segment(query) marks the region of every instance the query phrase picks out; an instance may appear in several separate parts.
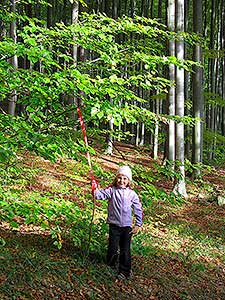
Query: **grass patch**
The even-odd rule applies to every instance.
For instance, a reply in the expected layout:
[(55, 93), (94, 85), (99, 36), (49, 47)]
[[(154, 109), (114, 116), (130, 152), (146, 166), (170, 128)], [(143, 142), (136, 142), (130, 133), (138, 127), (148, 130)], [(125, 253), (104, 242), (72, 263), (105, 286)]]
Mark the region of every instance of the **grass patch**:
[[(160, 174), (152, 161), (141, 158), (137, 160), (129, 153), (130, 162), (134, 169), (134, 185), (143, 203), (145, 217), (142, 231), (133, 237), (132, 248), (134, 277), (128, 282), (118, 282), (115, 278), (116, 272), (105, 266), (105, 256), (107, 247), (108, 227), (106, 223), (106, 213), (107, 203), (103, 202), (96, 210), (92, 229), (90, 247), (87, 252), (90, 234), (90, 224), (93, 206), (91, 193), (89, 168), (85, 156), (76, 160), (62, 159), (55, 163), (29, 155), (20, 161), (20, 170), (15, 177), (11, 176), (1, 187), (0, 209), (2, 222), (0, 229), (0, 300), (49, 299), (130, 299), (151, 299), (155, 300), (182, 299), (218, 300), (225, 298), (225, 280), (224, 211), (213, 203), (199, 203), (194, 195), (199, 192), (197, 184), (191, 186), (193, 198), (187, 201), (175, 197), (168, 189), (171, 185), (170, 179), (163, 181), (169, 173), (160, 166)], [(114, 175), (111, 166), (105, 169), (98, 164), (99, 157), (94, 157), (93, 166), (96, 177), (103, 186), (110, 184)], [(125, 163), (113, 156), (107, 159), (115, 165)], [(151, 167), (140, 166), (140, 160), (151, 165)], [(212, 183), (205, 182), (204, 187), (213, 187)]]

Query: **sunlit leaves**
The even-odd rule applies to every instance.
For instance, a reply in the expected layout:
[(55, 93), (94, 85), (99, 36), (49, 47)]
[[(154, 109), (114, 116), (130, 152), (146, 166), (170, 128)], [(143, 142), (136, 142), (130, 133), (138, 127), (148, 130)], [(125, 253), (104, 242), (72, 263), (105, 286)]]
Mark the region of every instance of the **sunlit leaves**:
[[(170, 39), (176, 39), (175, 34), (167, 31), (165, 26), (155, 20), (139, 17), (131, 18), (125, 17), (115, 20), (104, 15), (98, 14), (90, 15), (83, 13), (78, 23), (71, 25), (59, 23), (48, 29), (41, 20), (24, 16), (15, 16), (27, 24), (18, 31), (18, 41), (15, 45), (11, 39), (6, 39), (0, 42), (1, 70), (0, 86), (1, 92), (1, 100), (7, 100), (16, 89), (18, 97), (17, 103), (23, 107), (25, 121), (19, 118), (17, 126), (12, 122), (12, 130), (18, 133), (18, 140), (14, 139), (19, 145), (53, 160), (64, 154), (66, 142), (61, 134), (62, 130), (72, 133), (76, 121), (68, 116), (75, 113), (76, 105), (70, 103), (71, 96), (74, 99), (80, 98), (85, 107), (86, 119), (95, 122), (107, 122), (112, 119), (115, 125), (121, 125), (125, 119), (128, 124), (140, 122), (144, 122), (148, 127), (154, 124), (154, 120), (161, 117), (151, 113), (145, 105), (150, 99), (149, 94), (166, 94), (171, 82), (167, 80), (165, 70), (170, 64), (174, 64), (181, 68), (191, 69), (193, 62), (179, 61), (174, 57), (166, 56), (166, 41)], [(16, 54), (19, 60), (26, 60), (28, 68), (13, 69), (5, 59)], [(71, 53), (74, 45), (83, 49), (86, 55), (84, 59), (75, 63)], [(59, 140), (55, 136), (59, 127), (61, 129)], [(141, 88), (144, 93), (137, 93)], [(77, 145), (71, 148), (75, 151)]]

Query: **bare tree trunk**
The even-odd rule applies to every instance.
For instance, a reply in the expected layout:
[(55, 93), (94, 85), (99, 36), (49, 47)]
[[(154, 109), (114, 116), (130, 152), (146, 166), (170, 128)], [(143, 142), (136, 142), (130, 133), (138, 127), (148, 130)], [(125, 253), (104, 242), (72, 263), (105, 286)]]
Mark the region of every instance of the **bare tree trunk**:
[[(192, 130), (191, 126), (187, 125), (185, 127), (185, 142), (186, 140), (185, 147), (185, 157), (187, 157), (187, 159), (191, 159), (191, 147), (190, 143), (192, 135)], [(190, 77), (190, 72), (189, 72), (185, 70), (185, 100), (189, 99), (189, 95)], [(189, 15), (189, 0), (185, 0), (185, 32), (188, 31), (188, 27), (189, 21), (188, 17)], [(187, 105), (185, 108), (185, 115), (189, 115), (193, 112), (191, 112), (189, 107)], [(186, 48), (185, 50), (185, 58), (186, 56)]]
[[(192, 152), (193, 158), (193, 163), (198, 164), (202, 162), (203, 150), (203, 114), (204, 110), (203, 89), (203, 69), (200, 67), (194, 67), (193, 82), (193, 117), (200, 119), (196, 123), (194, 127), (193, 134), (193, 148)], [(202, 34), (202, 0), (193, 0), (193, 28), (194, 32), (198, 34)], [(193, 60), (201, 63), (203, 62), (201, 45), (196, 44), (194, 47)], [(201, 173), (199, 168), (197, 168), (194, 175), (198, 177)]]
[(149, 0), (151, 1), (150, 10), (150, 18), (151, 18), (155, 17), (153, 16), (154, 4), (154, 0)]
[[(224, 27), (225, 21), (225, 1), (223, 0), (222, 0), (221, 5), (221, 48), (224, 49), (225, 47), (225, 25)], [(222, 98), (225, 99), (225, 58), (223, 55), (222, 62)], [(225, 136), (225, 109), (223, 106), (222, 111), (221, 129), (221, 131), (223, 136)]]
[(135, 10), (135, 0), (130, 0), (130, 5), (131, 17), (134, 18)]
[[(112, 155), (113, 151), (113, 137), (111, 133), (113, 132), (114, 128), (114, 121), (113, 116), (109, 121), (109, 132), (110, 130), (108, 141), (108, 148), (107, 150), (108, 154)], [(118, 0), (113, 0), (112, 3), (112, 18), (117, 19), (118, 17)], [(112, 103), (113, 101), (110, 97), (110, 102)]]
[[(174, 192), (179, 194), (183, 196), (183, 197), (187, 197), (185, 179), (184, 156), (184, 123), (180, 122), (176, 124), (176, 159), (179, 161), (178, 170), (180, 174), (180, 178), (178, 178), (176, 183), (174, 187)], [(176, 113), (179, 117), (183, 117), (184, 115), (184, 69), (180, 69), (176, 66)], [(184, 32), (184, 1), (176, 0), (176, 28), (177, 32)], [(182, 36), (180, 36), (179, 40), (176, 41), (176, 55), (178, 59), (183, 60), (184, 58), (184, 42)]]
[(138, 122), (136, 126), (136, 136), (135, 145), (138, 146), (139, 145), (140, 135), (139, 137), (140, 131), (140, 123)]
[(109, 122), (109, 130), (110, 132), (108, 140), (108, 144), (107, 153), (110, 155), (112, 155), (113, 151), (113, 137), (111, 133), (112, 131), (113, 133), (114, 127), (114, 121), (112, 117), (111, 120)]
[[(173, 120), (169, 120), (168, 133), (168, 159), (173, 162), (175, 161), (175, 123)], [(168, 3), (168, 26), (169, 30), (174, 31), (175, 31), (175, 1), (173, 0), (169, 0)], [(175, 114), (175, 86), (173, 85), (169, 87), (168, 100), (168, 114), (172, 116), (176, 115)], [(173, 82), (175, 82), (175, 67), (172, 63), (169, 66), (169, 79)], [(171, 56), (175, 56), (175, 41), (170, 39), (169, 44), (169, 55)]]
[[(78, 21), (79, 11), (79, 2), (75, 0), (74, 0), (72, 4), (72, 16), (71, 14), (72, 20), (72, 24), (76, 25)], [(78, 47), (76, 43), (75, 39), (74, 37), (74, 42), (72, 48), (73, 65), (76, 67), (77, 66), (78, 56)], [(78, 105), (78, 100), (77, 96), (73, 95), (69, 95), (68, 99), (68, 103), (71, 105)], [(70, 118), (74, 120), (75, 118), (76, 120), (76, 115), (75, 110), (69, 114)]]
[[(158, 158), (158, 143), (159, 127), (159, 122), (157, 118), (155, 121), (154, 135), (153, 150), (153, 158), (156, 159)], [(156, 99), (155, 104), (155, 112), (157, 116), (159, 113), (159, 101), (160, 100)]]
[[(212, 0), (211, 5), (211, 15), (210, 34), (210, 49), (213, 50), (214, 48), (214, 37), (215, 17), (215, 0)], [(214, 94), (215, 94), (215, 76), (214, 72), (215, 68), (215, 60), (214, 58), (210, 58), (209, 61), (209, 70), (210, 86), (209, 88), (211, 93)], [(210, 118), (209, 121), (210, 130), (213, 132), (215, 132), (215, 108), (213, 104), (211, 104), (209, 108), (210, 115), (209, 118)], [(209, 155), (209, 159), (213, 159), (214, 155), (214, 141), (212, 141), (210, 147)]]
[[(77, 24), (78, 20), (79, 12), (79, 3), (78, 1), (74, 1), (72, 7), (72, 24)], [(73, 61), (75, 66), (77, 65), (78, 49), (78, 47), (76, 43), (74, 43), (73, 48)]]
[(49, 3), (49, 5), (47, 7), (47, 27), (50, 28), (53, 24), (53, 0), (50, 0)]
[(113, 0), (112, 5), (112, 17), (113, 19), (117, 19), (118, 17), (118, 0)]
[[(14, 89), (11, 94), (10, 99), (9, 97), (8, 112), (9, 114), (15, 116), (17, 97), (17, 91)], [(16, 20), (13, 20), (10, 25), (10, 36), (15, 44), (17, 43), (17, 39), (16, 24)], [(16, 55), (15, 55), (11, 58), (11, 62), (12, 64), (14, 69), (17, 69), (18, 67), (18, 59)], [(16, 0), (11, 0), (11, 10), (14, 15), (16, 12)]]
[(162, 0), (158, 0), (158, 18), (160, 21), (161, 23), (162, 19), (161, 21), (162, 17)]
[(141, 125), (141, 135), (140, 146), (143, 146), (144, 145), (145, 135), (145, 125), (143, 122)]

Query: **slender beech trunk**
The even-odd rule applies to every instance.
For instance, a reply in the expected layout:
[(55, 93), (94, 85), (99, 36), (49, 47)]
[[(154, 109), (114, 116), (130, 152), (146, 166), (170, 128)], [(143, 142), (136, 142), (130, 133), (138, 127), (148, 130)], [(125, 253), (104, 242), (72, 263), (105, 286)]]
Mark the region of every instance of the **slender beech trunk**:
[[(108, 154), (112, 155), (113, 149), (113, 137), (111, 133), (113, 132), (114, 128), (114, 121), (113, 116), (109, 121), (109, 131), (110, 131), (109, 135), (108, 144), (108, 148), (107, 150)], [(112, 3), (112, 17), (113, 19), (117, 19), (118, 17), (118, 0), (113, 0)], [(110, 102), (113, 103), (113, 99), (110, 98)]]
[[(184, 123), (180, 122), (176, 124), (176, 158), (179, 163), (178, 170), (180, 174), (180, 178), (178, 178), (176, 183), (174, 187), (174, 192), (179, 194), (183, 196), (183, 197), (187, 197), (185, 179), (184, 156)], [(180, 117), (184, 117), (184, 69), (176, 67), (176, 115)], [(176, 0), (176, 28), (177, 32), (184, 32), (184, 1)], [(183, 60), (184, 58), (184, 43), (183, 38), (184, 37), (180, 36), (179, 40), (176, 41), (176, 55), (178, 59)]]
[[(185, 157), (187, 157), (187, 159), (191, 159), (191, 145), (190, 143), (192, 135), (192, 128), (188, 125), (186, 125), (185, 128), (185, 142), (186, 140), (185, 147)], [(185, 70), (185, 100), (190, 98), (189, 97), (190, 77), (190, 72)], [(189, 30), (189, 17), (188, 19), (189, 13), (189, 0), (185, 0), (185, 32), (188, 32)], [(189, 115), (193, 112), (191, 112), (189, 107), (187, 105), (185, 108), (185, 115)], [(185, 48), (185, 58), (186, 56), (186, 46)], [(192, 25), (192, 22), (191, 23)]]
[[(11, 94), (10, 99), (9, 97), (8, 112), (9, 114), (15, 116), (17, 97), (17, 93), (16, 89), (14, 89)], [(12, 21), (10, 25), (10, 36), (15, 44), (17, 43), (16, 20), (12, 20)], [(15, 55), (11, 58), (11, 62), (12, 64), (14, 69), (17, 69), (18, 67), (18, 59), (16, 55)], [(14, 15), (16, 12), (16, 0), (11, 0), (11, 10)]]
[[(72, 11), (71, 15), (72, 23), (73, 25), (77, 24), (78, 20), (79, 12), (79, 2), (74, 0), (72, 4)], [(73, 65), (76, 67), (77, 66), (78, 56), (78, 47), (76, 43), (75, 39), (74, 37), (74, 42), (72, 48)], [(68, 103), (71, 105), (78, 105), (78, 97), (74, 95), (69, 95), (68, 99)], [(69, 115), (71, 119), (76, 119), (76, 115), (75, 110), (72, 113), (71, 111)]]
[[(222, 0), (221, 5), (221, 48), (224, 49), (225, 49), (225, 25), (224, 27), (225, 21), (225, 0)], [(225, 58), (223, 55), (222, 60), (222, 98), (225, 99)], [(222, 110), (221, 131), (223, 136), (225, 136), (225, 107), (223, 107)]]
[[(215, 0), (212, 0), (211, 3), (211, 15), (210, 34), (210, 49), (213, 50), (214, 48), (214, 44), (215, 38), (214, 34), (215, 34), (214, 28), (215, 30)], [(214, 58), (210, 58), (209, 61), (209, 69), (210, 87), (210, 92), (213, 94), (215, 94), (215, 84), (216, 86), (215, 79), (215, 72), (214, 74), (215, 68), (215, 60)], [(215, 133), (215, 107), (212, 103), (209, 107), (209, 113), (210, 111), (209, 120), (209, 129), (213, 132)], [(210, 147), (209, 155), (209, 159), (213, 159), (214, 155), (214, 145), (215, 145), (214, 141), (212, 141)]]
[[(171, 64), (169, 66), (169, 78), (172, 82), (172, 84), (169, 89), (168, 96), (168, 113), (171, 117), (175, 115), (175, 87), (173, 83), (175, 82), (175, 65)], [(168, 133), (168, 159), (173, 162), (175, 161), (175, 123), (173, 120), (169, 120)], [(168, 3), (168, 26), (169, 30), (174, 31), (175, 31), (175, 1), (173, 0), (169, 0)], [(169, 44), (169, 55), (171, 56), (175, 56), (175, 41), (170, 39)]]
[[(156, 159), (158, 158), (159, 140), (158, 138), (159, 136), (159, 122), (157, 118), (155, 120), (154, 128), (153, 145), (153, 158)], [(156, 98), (153, 104), (154, 108), (154, 113), (158, 116), (161, 111), (160, 110), (160, 100)]]
[(154, 0), (149, 0), (151, 1), (150, 8), (150, 18), (151, 18), (155, 17), (153, 16), (154, 6)]
[(113, 19), (117, 19), (118, 17), (118, 0), (113, 0), (112, 5), (112, 17)]
[(113, 135), (112, 137), (111, 132), (113, 132), (114, 128), (114, 123), (113, 116), (109, 122), (109, 130), (110, 132), (108, 140), (108, 144), (107, 153), (110, 155), (112, 155), (113, 151)]
[[(72, 24), (77, 24), (78, 20), (79, 12), (79, 3), (78, 1), (74, 1), (72, 5)], [(78, 51), (78, 47), (76, 43), (74, 43), (73, 46), (73, 62), (75, 66), (77, 65)]]
[(49, 5), (47, 7), (47, 27), (50, 28), (53, 24), (53, 0), (50, 0), (49, 3)]
[(131, 14), (131, 18), (134, 18), (135, 10), (135, 0), (130, 0), (130, 6)]
[(136, 126), (136, 134), (135, 145), (138, 146), (139, 145), (140, 137), (140, 122), (138, 122)]
[(160, 21), (161, 23), (162, 19), (161, 21), (162, 17), (162, 0), (158, 0), (158, 18)]
[[(193, 82), (193, 117), (200, 119), (196, 123), (193, 129), (193, 150), (192, 148), (193, 162), (194, 164), (198, 164), (202, 162), (203, 146), (203, 114), (204, 110), (203, 87), (203, 71), (202, 67), (194, 67)], [(193, 0), (193, 28), (194, 32), (198, 34), (202, 34), (202, 0)], [(202, 55), (202, 49), (200, 44), (194, 45), (193, 58), (194, 61), (202, 63), (203, 62)], [(199, 168), (197, 168), (194, 175), (199, 176), (201, 172)]]
[(145, 141), (145, 125), (143, 122), (141, 125), (141, 135), (140, 146), (143, 146)]

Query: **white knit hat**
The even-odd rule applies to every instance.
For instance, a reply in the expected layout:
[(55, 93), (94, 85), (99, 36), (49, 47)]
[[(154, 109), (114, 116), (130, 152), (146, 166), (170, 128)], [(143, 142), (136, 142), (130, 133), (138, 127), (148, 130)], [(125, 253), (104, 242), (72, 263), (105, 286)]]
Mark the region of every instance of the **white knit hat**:
[(119, 174), (127, 176), (130, 181), (132, 181), (132, 172), (129, 166), (122, 166), (118, 168), (117, 175), (119, 175)]

